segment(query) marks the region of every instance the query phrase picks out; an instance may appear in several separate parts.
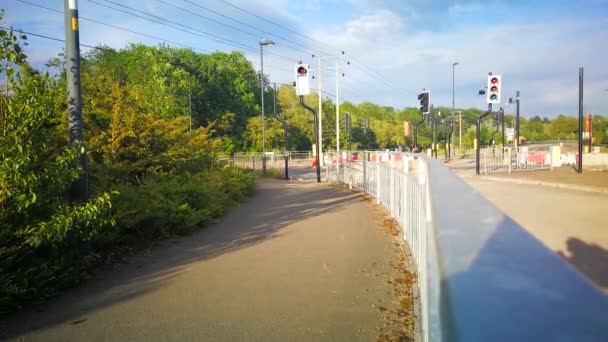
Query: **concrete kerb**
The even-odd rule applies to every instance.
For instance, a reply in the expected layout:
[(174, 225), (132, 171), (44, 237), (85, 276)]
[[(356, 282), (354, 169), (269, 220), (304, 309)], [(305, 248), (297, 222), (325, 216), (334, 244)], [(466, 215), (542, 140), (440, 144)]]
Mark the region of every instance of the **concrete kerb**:
[[(545, 186), (550, 187), (557, 188), (580, 191), (595, 193), (606, 194), (608, 195), (608, 188), (603, 188), (591, 186), (578, 185), (561, 183), (551, 182), (546, 182), (533, 180), (523, 179), (515, 179), (503, 177), (491, 176), (479, 176), (478, 179), (483, 180), (502, 182), (507, 182), (516, 184)], [(472, 176), (467, 178), (473, 178)]]

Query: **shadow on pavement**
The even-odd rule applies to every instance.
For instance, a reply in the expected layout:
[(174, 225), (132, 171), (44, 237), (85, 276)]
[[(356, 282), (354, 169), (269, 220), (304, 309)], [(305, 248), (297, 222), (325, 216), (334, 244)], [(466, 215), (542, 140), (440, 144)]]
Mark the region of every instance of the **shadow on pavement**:
[(606, 292), (608, 289), (608, 251), (600, 246), (593, 244), (589, 244), (584, 241), (574, 237), (572, 237), (567, 240), (567, 247), (568, 251), (571, 256), (567, 256), (561, 251), (557, 252), (561, 257), (591, 279), (596, 285), (600, 287)]
[(0, 319), (0, 340), (17, 337), (21, 335), (55, 325), (69, 324), (68, 321), (84, 319), (91, 313), (145, 294), (167, 285), (182, 273), (187, 271), (193, 263), (218, 257), (290, 232), (284, 228), (292, 223), (336, 211), (347, 205), (361, 200), (359, 196), (350, 192), (341, 192), (324, 185), (316, 185), (263, 179), (258, 181), (256, 193), (247, 202), (236, 208), (229, 210), (220, 223), (209, 226), (192, 235), (165, 242), (149, 251), (133, 257), (113, 270), (101, 272), (88, 282), (77, 288), (68, 291), (61, 296), (39, 306), (30, 308), (12, 316)]

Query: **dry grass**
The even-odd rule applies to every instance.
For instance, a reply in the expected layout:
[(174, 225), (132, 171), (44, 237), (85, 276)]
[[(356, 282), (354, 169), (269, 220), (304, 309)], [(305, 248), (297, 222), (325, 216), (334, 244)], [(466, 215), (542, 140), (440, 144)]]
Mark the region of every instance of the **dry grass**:
[(391, 287), (393, 292), (394, 300), (390, 305), (379, 305), (376, 307), (384, 323), (375, 341), (413, 341), (415, 334), (415, 321), (413, 288), (416, 283), (416, 276), (406, 255), (406, 248), (403, 243), (399, 226), (397, 222), (388, 213), (383, 207), (377, 204), (373, 198), (369, 196), (365, 196), (365, 200), (373, 211), (377, 221), (380, 232), (392, 240), (393, 244), (392, 259), (390, 264), (392, 269), (390, 278), (387, 282)]
[(387, 282), (391, 287), (393, 294), (393, 303), (383, 303), (379, 299), (379, 304), (374, 306), (379, 313), (382, 325), (375, 340), (381, 342), (414, 341), (416, 317), (414, 311), (414, 300), (413, 289), (417, 281), (415, 271), (406, 254), (407, 248), (404, 244), (398, 222), (392, 218), (386, 209), (377, 203), (375, 198), (365, 193), (351, 190), (346, 186), (333, 184), (335, 188), (340, 191), (358, 193), (363, 202), (365, 202), (372, 212), (377, 223), (379, 232), (391, 240), (392, 244), (392, 254), (390, 278)]

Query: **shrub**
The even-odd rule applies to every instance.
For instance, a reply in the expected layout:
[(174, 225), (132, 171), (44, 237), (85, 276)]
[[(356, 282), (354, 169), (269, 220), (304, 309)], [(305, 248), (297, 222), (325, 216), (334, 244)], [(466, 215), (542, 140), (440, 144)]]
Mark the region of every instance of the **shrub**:
[(254, 187), (254, 176), (231, 168), (216, 170), (196, 174), (174, 175), (155, 175), (147, 176), (141, 185), (116, 185), (120, 194), (114, 201), (114, 218), (116, 225), (113, 230), (105, 231), (97, 240), (97, 246), (103, 248), (115, 243), (125, 243), (135, 240), (155, 240), (190, 233), (204, 226), (222, 215), (228, 207), (242, 201), (250, 195)]

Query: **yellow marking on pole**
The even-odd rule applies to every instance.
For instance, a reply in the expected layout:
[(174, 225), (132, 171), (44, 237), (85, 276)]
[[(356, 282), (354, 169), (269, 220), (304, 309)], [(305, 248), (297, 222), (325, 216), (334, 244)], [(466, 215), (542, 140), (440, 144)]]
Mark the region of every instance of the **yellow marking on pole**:
[(72, 20), (72, 30), (74, 31), (78, 30), (78, 19), (73, 17)]
[(477, 140), (478, 139), (474, 138), (474, 149), (477, 149)]

